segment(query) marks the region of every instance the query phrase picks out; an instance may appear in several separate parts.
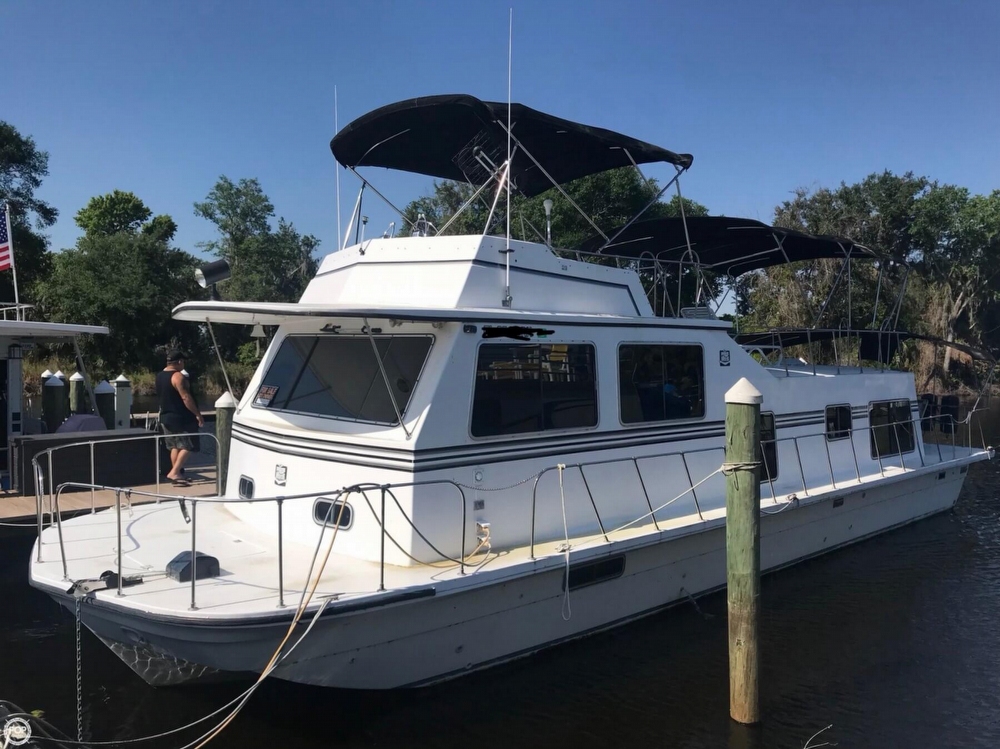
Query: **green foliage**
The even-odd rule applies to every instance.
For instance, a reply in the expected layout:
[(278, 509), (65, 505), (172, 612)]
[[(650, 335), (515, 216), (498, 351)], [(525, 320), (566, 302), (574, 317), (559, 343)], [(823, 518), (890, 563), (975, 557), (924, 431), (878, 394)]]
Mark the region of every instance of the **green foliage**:
[(237, 184), (223, 175), (209, 193), (205, 201), (195, 204), (195, 213), (217, 225), (218, 238), (202, 246), (230, 262), (233, 277), (220, 286), (220, 292), (226, 299), (262, 301), (297, 301), (317, 268), (314, 252), (320, 243), (315, 237), (298, 233), (290, 222), (279, 218), (277, 231), (272, 230), (271, 221), (275, 214), (273, 206), (256, 179), (241, 179)]
[(256, 341), (251, 341), (240, 344), (237, 350), (237, 362), (242, 365), (255, 367), (261, 358), (258, 352), (258, 345)]
[[(42, 179), (48, 175), (48, 153), (39, 150), (32, 138), (21, 135), (15, 127), (0, 120), (0, 202), (10, 203), (12, 237), (22, 301), (34, 299), (33, 288), (37, 280), (46, 276), (51, 266), (51, 254), (48, 250), (48, 239), (41, 231), (55, 223), (58, 213), (56, 209), (35, 196), (35, 191), (42, 185)], [(14, 300), (12, 273), (0, 273), (0, 300), (9, 302)]]
[(178, 345), (196, 352), (204, 348), (197, 326), (173, 321), (171, 311), (178, 303), (199, 296), (201, 291), (194, 282), (193, 271), (197, 264), (196, 259), (187, 253), (169, 246), (165, 239), (131, 221), (123, 230), (108, 234), (99, 229), (80, 238), (74, 248), (63, 251), (55, 257), (50, 277), (39, 284), (39, 302), (45, 318), (108, 326), (111, 335), (85, 338), (82, 344), (85, 354), (95, 367), (113, 370), (147, 368), (156, 370), (162, 366), (163, 350), (167, 345)]
[[(291, 223), (281, 218), (276, 231), (272, 229), (271, 221), (275, 214), (273, 206), (256, 179), (242, 179), (237, 183), (222, 175), (203, 202), (195, 203), (195, 214), (214, 223), (218, 232), (218, 238), (201, 246), (230, 262), (232, 277), (218, 286), (221, 297), (229, 300), (290, 302), (298, 300), (316, 271), (317, 263), (314, 253), (320, 241), (311, 235), (300, 235)], [(250, 330), (234, 326), (220, 326), (216, 331), (218, 345), (227, 359), (236, 358), (239, 347), (247, 340)]]
[[(882, 264), (884, 272), (878, 289), (878, 264), (863, 262), (852, 263), (851, 321), (856, 328), (886, 323), (951, 340), (963, 339), (995, 348), (1000, 345), (997, 325), (1000, 321), (1000, 190), (987, 195), (971, 195), (967, 189), (907, 173), (900, 175), (884, 172), (870, 175), (859, 183), (811, 192), (802, 189), (775, 210), (775, 224), (812, 233), (847, 237), (892, 260)], [(829, 294), (841, 265), (840, 260), (779, 266), (741, 279), (741, 314), (749, 313), (754, 328), (811, 325), (822, 303)], [(820, 325), (835, 327), (848, 320), (848, 296), (843, 285), (835, 295)], [(951, 351), (945, 351), (942, 363), (924, 362), (929, 377), (947, 377)], [(912, 266), (897, 322), (891, 306), (903, 285), (904, 261)], [(880, 301), (877, 308), (873, 305), (877, 290)]]
[(135, 234), (152, 215), (151, 211), (134, 193), (115, 190), (111, 193), (93, 197), (86, 206), (80, 209), (75, 216), (75, 222), (87, 234), (93, 236), (123, 233)]

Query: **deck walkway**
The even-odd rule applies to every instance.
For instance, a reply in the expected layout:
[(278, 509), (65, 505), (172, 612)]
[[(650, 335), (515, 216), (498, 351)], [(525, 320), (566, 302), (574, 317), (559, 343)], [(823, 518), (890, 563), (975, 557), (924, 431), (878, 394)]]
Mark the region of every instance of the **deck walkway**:
[[(186, 476), (191, 483), (191, 487), (174, 487), (165, 479), (160, 483), (159, 492), (180, 497), (197, 497), (212, 496), (216, 494), (216, 469), (214, 465), (196, 465), (188, 467)], [(63, 492), (60, 498), (60, 509), (64, 517), (96, 509), (102, 509), (115, 506), (115, 492), (108, 490), (77, 490)], [(34, 529), (36, 521), (36, 501), (34, 496), (21, 496), (7, 492), (0, 492), (0, 524), (25, 524)], [(135, 490), (157, 492), (156, 483), (146, 485), (129, 487)], [(155, 501), (155, 499), (142, 496), (132, 496), (132, 504), (140, 504)], [(48, 512), (48, 502), (46, 497), (44, 510)]]

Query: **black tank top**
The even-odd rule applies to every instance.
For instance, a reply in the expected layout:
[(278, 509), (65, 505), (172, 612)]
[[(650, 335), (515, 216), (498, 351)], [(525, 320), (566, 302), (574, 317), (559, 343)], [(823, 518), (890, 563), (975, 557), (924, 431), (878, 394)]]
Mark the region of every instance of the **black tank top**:
[(185, 405), (179, 393), (171, 382), (175, 370), (163, 370), (157, 373), (155, 382), (156, 390), (159, 401), (159, 409), (162, 420), (168, 428), (178, 428), (188, 421), (193, 421), (194, 417)]

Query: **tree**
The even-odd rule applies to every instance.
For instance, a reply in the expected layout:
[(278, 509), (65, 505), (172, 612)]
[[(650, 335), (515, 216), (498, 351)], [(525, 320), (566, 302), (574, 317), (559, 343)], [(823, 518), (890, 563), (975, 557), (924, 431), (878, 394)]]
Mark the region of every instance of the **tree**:
[[(996, 346), (996, 320), (1000, 315), (1000, 190), (987, 195), (971, 195), (967, 189), (907, 173), (899, 176), (887, 171), (873, 174), (853, 185), (842, 183), (837, 189), (801, 190), (775, 210), (775, 224), (802, 231), (845, 237), (866, 246), (887, 259), (878, 263), (858, 262), (852, 263), (852, 322), (855, 327), (886, 324), (955, 341), (959, 338)], [(754, 328), (812, 325), (821, 303), (830, 295), (841, 261), (824, 260), (773, 267), (742, 281), (745, 291), (741, 313), (749, 313)], [(947, 378), (953, 350), (943, 346), (943, 365), (929, 347), (920, 355), (927, 378)], [(823, 322), (835, 327), (848, 319), (847, 293), (835, 294)], [(908, 278), (897, 318), (891, 307), (902, 291), (904, 277)]]
[(203, 203), (195, 203), (195, 214), (214, 223), (218, 232), (218, 238), (201, 246), (230, 262), (233, 276), (219, 289), (226, 299), (237, 300), (270, 301), (297, 301), (317, 268), (314, 252), (320, 241), (311, 235), (300, 235), (289, 221), (279, 218), (277, 231), (272, 231), (271, 220), (275, 214), (274, 207), (256, 179), (242, 179), (237, 183), (222, 175)]
[[(980, 311), (995, 303), (1000, 295), (1000, 189), (987, 196), (979, 195), (972, 196), (966, 188), (934, 184), (920, 200), (911, 230), (914, 244), (919, 253), (917, 266), (925, 278), (934, 285), (927, 301), (925, 321), (932, 332), (948, 341), (954, 341), (959, 330), (972, 337), (977, 337)], [(949, 370), (952, 349), (945, 347), (943, 369), (946, 374)]]
[(111, 193), (91, 198), (87, 205), (79, 210), (75, 217), (76, 224), (90, 236), (109, 235), (123, 232), (135, 234), (153, 213), (134, 193), (115, 190)]
[[(46, 276), (51, 266), (51, 255), (48, 250), (48, 239), (41, 231), (55, 223), (58, 213), (56, 209), (35, 196), (35, 191), (42, 185), (42, 179), (48, 175), (48, 153), (38, 149), (32, 138), (21, 135), (15, 127), (0, 120), (0, 202), (10, 203), (12, 237), (22, 301), (34, 298), (33, 288), (37, 280)], [(14, 299), (12, 273), (0, 273), (0, 299), (10, 301)]]
[(50, 277), (39, 283), (39, 299), (43, 312), (51, 319), (64, 319), (85, 324), (106, 325), (110, 331), (109, 336), (94, 336), (83, 341), (84, 353), (101, 369), (112, 371), (161, 367), (163, 347), (173, 344), (196, 352), (202, 348), (198, 327), (171, 319), (173, 306), (202, 294), (192, 276), (197, 263), (194, 256), (168, 245), (176, 226), (169, 216), (158, 216), (147, 223), (142, 223), (153, 213), (132, 193), (115, 192), (92, 199), (76, 216), (86, 232), (73, 247), (56, 255)]
[[(848, 309), (847, 293), (835, 294), (820, 323), (835, 327), (850, 320), (854, 328), (869, 325), (873, 319), (879, 324), (888, 319), (903, 284), (906, 263), (914, 258), (917, 251), (911, 231), (918, 209), (918, 202), (929, 188), (929, 180), (909, 173), (899, 176), (887, 171), (873, 174), (853, 185), (842, 184), (836, 189), (796, 190), (793, 198), (775, 208), (774, 225), (814, 234), (843, 237), (868, 247), (887, 260), (879, 263), (852, 262), (852, 308)], [(781, 326), (812, 326), (836, 281), (842, 263), (837, 259), (777, 266), (740, 279), (741, 298), (752, 327), (763, 329)], [(900, 321), (911, 326), (919, 310), (904, 308)], [(878, 309), (874, 307), (876, 296), (879, 300)]]

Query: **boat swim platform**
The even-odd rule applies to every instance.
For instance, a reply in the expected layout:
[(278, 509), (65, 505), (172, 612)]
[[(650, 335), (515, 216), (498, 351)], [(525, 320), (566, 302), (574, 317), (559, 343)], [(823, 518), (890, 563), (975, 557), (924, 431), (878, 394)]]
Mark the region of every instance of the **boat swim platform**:
[[(179, 499), (213, 496), (217, 494), (217, 470), (214, 464), (197, 465), (187, 466), (185, 477), (191, 484), (187, 487), (174, 487), (167, 478), (162, 479), (158, 489), (155, 483), (123, 487), (131, 490), (175, 496)], [(59, 508), (63, 519), (89, 512), (93, 509), (98, 510), (115, 507), (116, 493), (110, 489), (95, 490), (83, 489), (63, 491), (59, 499)], [(21, 496), (13, 492), (0, 492), (0, 523), (5, 530), (11, 525), (22, 525), (36, 533), (37, 514), (35, 496)], [(157, 501), (155, 497), (132, 495), (131, 505), (144, 504)], [(47, 523), (50, 510), (48, 494), (43, 499), (43, 509)], [(126, 496), (123, 491), (122, 501), (125, 506)], [(164, 497), (161, 501), (170, 501)]]

